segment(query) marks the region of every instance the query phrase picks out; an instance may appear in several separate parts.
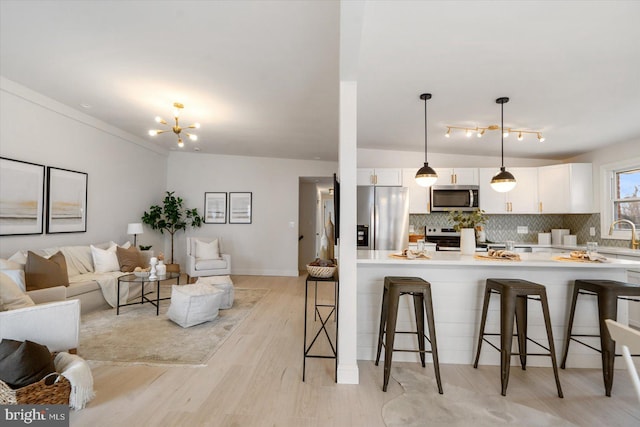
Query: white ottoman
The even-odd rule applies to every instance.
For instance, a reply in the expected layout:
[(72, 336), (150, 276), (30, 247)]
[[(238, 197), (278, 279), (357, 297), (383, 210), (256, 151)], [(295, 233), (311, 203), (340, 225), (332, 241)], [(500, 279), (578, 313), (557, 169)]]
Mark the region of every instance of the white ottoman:
[(224, 295), (221, 301), (219, 309), (228, 309), (233, 306), (234, 296), (234, 288), (233, 283), (229, 275), (224, 276), (217, 276), (201, 277), (197, 280), (196, 284), (205, 284), (224, 291)]
[(225, 292), (209, 285), (199, 284), (178, 286), (174, 284), (172, 287), (171, 302), (166, 315), (173, 321), (184, 328), (213, 320), (218, 316), (218, 312)]

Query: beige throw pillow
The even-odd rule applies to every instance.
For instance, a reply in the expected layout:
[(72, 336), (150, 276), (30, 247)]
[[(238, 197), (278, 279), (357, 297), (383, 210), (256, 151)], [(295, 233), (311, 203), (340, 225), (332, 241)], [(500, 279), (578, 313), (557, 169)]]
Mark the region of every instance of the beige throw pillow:
[(17, 284), (8, 276), (0, 271), (0, 311), (12, 310), (31, 306), (35, 305), (29, 296), (21, 291)]
[(25, 266), (26, 286), (27, 291), (46, 288), (63, 285), (68, 287), (69, 283), (65, 258), (62, 252), (57, 252), (47, 259), (29, 251), (27, 257), (27, 261)]
[(220, 259), (219, 247), (218, 238), (209, 243), (203, 242), (199, 240), (196, 240), (196, 244), (195, 257), (199, 259)]

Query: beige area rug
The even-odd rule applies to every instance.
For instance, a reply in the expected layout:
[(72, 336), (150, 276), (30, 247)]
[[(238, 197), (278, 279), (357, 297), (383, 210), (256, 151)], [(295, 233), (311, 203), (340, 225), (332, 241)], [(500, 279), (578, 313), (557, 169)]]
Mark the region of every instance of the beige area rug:
[(405, 391), (402, 395), (388, 402), (383, 406), (382, 413), (383, 419), (388, 427), (414, 427), (435, 426), (484, 427), (505, 425), (528, 426), (573, 426), (575, 425), (565, 420), (529, 407), (508, 401), (502, 398), (485, 396), (466, 389), (443, 383), (444, 395), (439, 395), (435, 379), (405, 368), (392, 368), (391, 375), (401, 384)]
[(160, 314), (156, 317), (156, 308), (149, 303), (121, 308), (118, 317), (115, 309), (93, 312), (81, 318), (79, 355), (88, 361), (99, 361), (120, 364), (183, 365), (204, 365), (248, 315), (256, 305), (269, 291), (268, 289), (249, 289), (235, 288), (235, 295), (233, 307), (219, 312), (219, 316), (213, 321), (187, 328), (183, 328), (167, 318), (166, 314), (170, 301), (161, 301)]

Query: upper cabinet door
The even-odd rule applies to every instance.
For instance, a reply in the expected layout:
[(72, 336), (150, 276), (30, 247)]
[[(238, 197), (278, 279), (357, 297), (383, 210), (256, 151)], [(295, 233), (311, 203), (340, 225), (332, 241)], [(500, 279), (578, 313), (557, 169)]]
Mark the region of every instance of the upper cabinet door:
[(506, 169), (513, 174), (516, 180), (516, 187), (506, 194), (508, 213), (534, 214), (539, 212), (538, 199), (538, 169), (534, 167), (525, 167), (523, 168), (511, 168)]
[(409, 169), (405, 168), (403, 171), (403, 186), (408, 188), (409, 200), (409, 214), (426, 214), (430, 212), (429, 205), (429, 189), (418, 185), (415, 180), (415, 176), (418, 169), (414, 168)]
[(487, 213), (510, 214), (510, 213), (525, 214), (538, 213), (537, 168), (507, 168), (507, 170), (513, 174), (516, 180), (516, 187), (510, 191), (505, 193), (501, 193), (494, 190), (490, 185), (492, 177), (499, 172), (499, 168), (482, 168), (479, 170), (480, 202), (480, 208)]
[(593, 213), (592, 163), (569, 163), (547, 166), (538, 168), (538, 188), (541, 213)]
[(366, 185), (389, 186), (402, 186), (402, 169), (398, 168), (379, 168), (373, 169), (369, 168), (365, 169), (357, 169), (357, 185)]
[(478, 168), (435, 168), (438, 178), (435, 185), (478, 185)]

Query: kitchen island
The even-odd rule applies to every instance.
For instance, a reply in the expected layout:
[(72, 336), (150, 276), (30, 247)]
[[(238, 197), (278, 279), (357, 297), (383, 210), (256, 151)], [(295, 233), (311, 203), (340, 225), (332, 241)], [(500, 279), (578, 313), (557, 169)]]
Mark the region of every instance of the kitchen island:
[[(573, 283), (574, 279), (602, 279), (627, 281), (627, 270), (640, 268), (640, 261), (610, 259), (606, 262), (576, 262), (568, 259), (568, 253), (537, 252), (520, 254), (520, 261), (480, 258), (485, 254), (462, 255), (458, 252), (428, 252), (430, 259), (402, 259), (394, 256), (394, 251), (362, 251), (358, 252), (358, 288), (357, 292), (358, 346), (357, 359), (374, 361), (376, 348), (384, 276), (414, 276), (423, 278), (431, 284), (440, 363), (472, 364), (476, 348), (486, 278), (513, 278), (529, 280), (546, 286), (556, 350), (559, 358), (563, 348)], [(574, 333), (599, 333), (596, 297), (581, 296), (578, 302), (574, 324)], [(600, 354), (573, 342), (569, 351), (568, 367), (580, 367), (601, 368)], [(546, 344), (546, 334), (539, 302), (529, 301), (528, 335), (535, 340)], [(415, 330), (412, 303), (408, 297), (403, 297), (399, 309), (397, 330)], [(488, 313), (486, 332), (499, 332), (499, 297), (493, 295)], [(499, 353), (488, 347), (481, 353), (480, 364), (499, 365)], [(416, 348), (415, 335), (396, 335), (396, 348)], [(628, 317), (628, 302), (619, 301), (618, 321), (626, 324)], [(549, 357), (529, 357), (527, 363), (531, 366), (551, 366)], [(418, 361), (416, 354), (400, 352), (394, 354), (395, 361)], [(541, 352), (537, 346), (530, 344), (529, 352)], [(593, 338), (593, 344), (598, 347), (598, 338)], [(516, 364), (517, 358), (513, 357), (511, 363)]]

